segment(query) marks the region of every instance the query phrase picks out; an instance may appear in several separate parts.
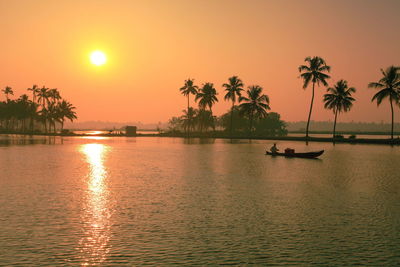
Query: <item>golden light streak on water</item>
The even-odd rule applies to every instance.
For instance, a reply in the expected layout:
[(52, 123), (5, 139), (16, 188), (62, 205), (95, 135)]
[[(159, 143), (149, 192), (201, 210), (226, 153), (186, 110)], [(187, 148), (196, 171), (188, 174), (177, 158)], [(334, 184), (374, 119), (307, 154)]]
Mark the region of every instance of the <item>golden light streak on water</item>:
[(107, 255), (110, 249), (108, 245), (110, 237), (110, 211), (108, 207), (107, 169), (104, 166), (104, 160), (108, 152), (109, 147), (103, 144), (85, 144), (80, 147), (80, 151), (82, 152), (89, 167), (89, 171), (85, 179), (87, 184), (86, 195), (86, 201), (83, 207), (82, 215), (83, 229), (84, 233), (79, 242), (78, 249), (80, 252), (81, 265), (96, 265), (105, 261)]
[[(109, 139), (109, 137), (101, 136), (86, 136), (82, 137), (82, 139), (95, 140), (104, 140)], [(89, 145), (94, 145), (92, 144), (91, 144)]]

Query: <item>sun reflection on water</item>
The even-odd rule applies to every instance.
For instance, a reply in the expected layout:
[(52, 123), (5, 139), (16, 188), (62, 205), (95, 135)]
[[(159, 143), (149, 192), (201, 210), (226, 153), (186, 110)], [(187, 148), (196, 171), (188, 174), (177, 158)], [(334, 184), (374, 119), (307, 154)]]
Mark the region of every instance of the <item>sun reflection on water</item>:
[(104, 166), (104, 160), (109, 150), (108, 146), (101, 144), (85, 144), (80, 147), (80, 150), (84, 155), (88, 164), (89, 171), (85, 179), (87, 184), (86, 196), (86, 200), (83, 207), (82, 218), (84, 231), (83, 236), (79, 242), (79, 247), (81, 262), (82, 265), (95, 265), (105, 261), (109, 248), (108, 244), (110, 237), (110, 210), (108, 206), (107, 169)]

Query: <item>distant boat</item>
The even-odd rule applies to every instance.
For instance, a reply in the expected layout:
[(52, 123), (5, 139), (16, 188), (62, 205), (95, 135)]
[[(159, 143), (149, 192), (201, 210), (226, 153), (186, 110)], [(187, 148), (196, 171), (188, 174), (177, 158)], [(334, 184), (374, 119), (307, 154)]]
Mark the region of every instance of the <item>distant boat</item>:
[(304, 158), (316, 158), (323, 154), (324, 152), (324, 150), (320, 150), (322, 151), (312, 152), (296, 153), (298, 152), (292, 153), (279, 153), (281, 152), (274, 153), (267, 151), (266, 150), (266, 155), (277, 156), (293, 157)]

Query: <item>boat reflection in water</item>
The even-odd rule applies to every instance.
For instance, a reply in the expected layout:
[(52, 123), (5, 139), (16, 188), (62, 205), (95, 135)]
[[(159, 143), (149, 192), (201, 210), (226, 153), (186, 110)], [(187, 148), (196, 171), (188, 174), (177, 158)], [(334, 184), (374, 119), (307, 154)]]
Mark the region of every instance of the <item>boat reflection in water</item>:
[(80, 239), (78, 247), (81, 263), (83, 265), (95, 265), (104, 262), (109, 251), (110, 227), (110, 218), (111, 214), (108, 205), (109, 192), (107, 186), (107, 172), (104, 166), (104, 160), (109, 150), (108, 146), (101, 144), (85, 144), (79, 148), (85, 157), (88, 164), (89, 171), (85, 179), (87, 186), (84, 198), (85, 200), (83, 204), (81, 217), (83, 228), (83, 237)]

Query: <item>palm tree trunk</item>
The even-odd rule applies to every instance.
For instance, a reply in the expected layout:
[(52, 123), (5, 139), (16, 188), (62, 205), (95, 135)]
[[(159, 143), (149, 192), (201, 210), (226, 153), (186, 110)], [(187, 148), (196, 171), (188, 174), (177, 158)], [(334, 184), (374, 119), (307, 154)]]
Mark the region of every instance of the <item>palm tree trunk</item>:
[(390, 100), (391, 112), (392, 117), (391, 118), (391, 138), (393, 141), (394, 125), (394, 113), (393, 109), (392, 96), (390, 96)]
[(232, 101), (231, 114), (230, 130), (230, 136), (232, 139), (233, 127), (233, 113), (234, 105), (234, 101)]
[(336, 129), (336, 125), (337, 117), (338, 110), (336, 107), (335, 114), (334, 124), (333, 133), (333, 142), (335, 142)]
[[(190, 93), (188, 93), (188, 97), (187, 108), (187, 114), (189, 115), (189, 106), (190, 108), (189, 103), (189, 99)], [(187, 131), (186, 134), (188, 138), (189, 136), (189, 132), (190, 128), (189, 130), (190, 121), (189, 121), (188, 122), (188, 126), (186, 130)], [(189, 120), (189, 116), (188, 118), (188, 120)]]
[(310, 135), (308, 135), (310, 120), (313, 106), (314, 96), (314, 90), (315, 82), (313, 82), (312, 91), (312, 98), (309, 112), (307, 124), (306, 131), (306, 137), (308, 140), (308, 136)]
[(249, 134), (250, 139), (252, 135), (252, 131), (253, 119), (253, 110), (250, 115), (250, 119)]
[(214, 132), (215, 130), (215, 123), (214, 116), (213, 115), (211, 106), (210, 105), (210, 109), (212, 120), (212, 126)]
[(30, 119), (29, 128), (32, 133), (33, 130), (33, 116), (31, 116)]

